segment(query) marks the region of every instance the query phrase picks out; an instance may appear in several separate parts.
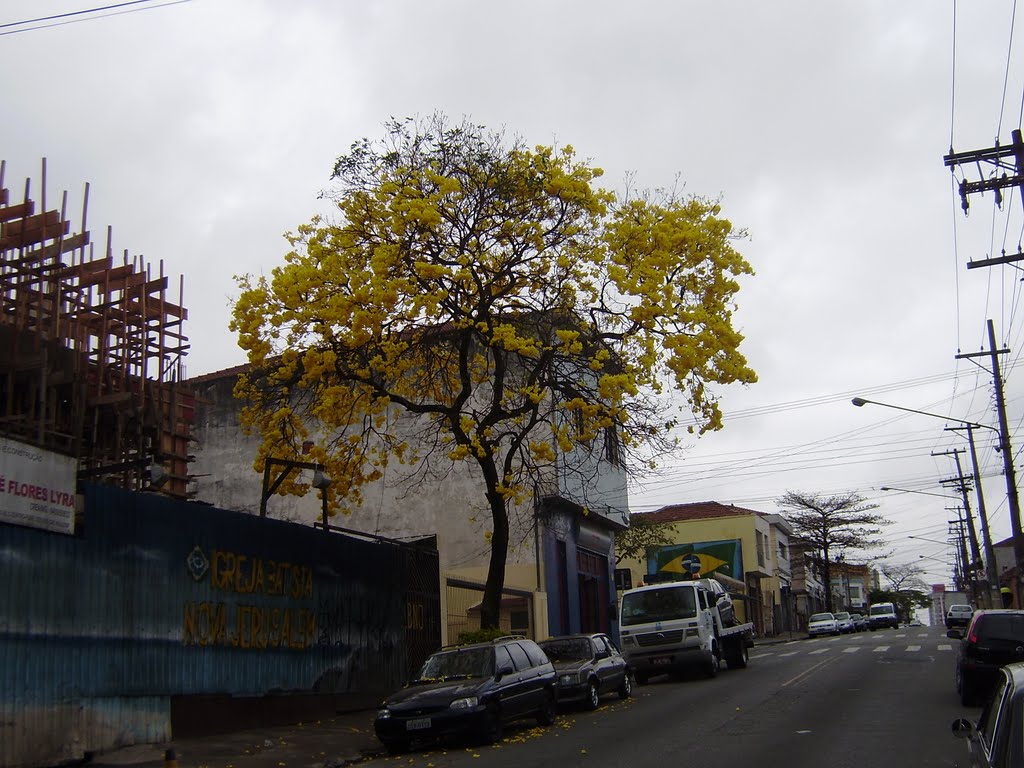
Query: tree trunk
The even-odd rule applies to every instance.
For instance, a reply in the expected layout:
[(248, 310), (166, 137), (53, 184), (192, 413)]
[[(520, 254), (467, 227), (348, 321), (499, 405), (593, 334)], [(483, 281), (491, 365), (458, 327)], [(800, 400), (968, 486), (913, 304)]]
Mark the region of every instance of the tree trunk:
[(509, 524), (505, 500), (497, 490), (497, 472), (493, 465), (484, 469), (485, 480), (487, 487), (486, 496), (490, 506), (493, 528), (490, 544), (491, 548), (487, 577), (481, 607), (481, 629), (498, 629), (500, 625), (500, 606), (505, 577), (505, 572), (509, 542)]
[(822, 570), (825, 589), (825, 604), (826, 612), (834, 613), (833, 595), (831, 587), (831, 571), (829, 555), (829, 551), (827, 547), (823, 547), (823, 563)]

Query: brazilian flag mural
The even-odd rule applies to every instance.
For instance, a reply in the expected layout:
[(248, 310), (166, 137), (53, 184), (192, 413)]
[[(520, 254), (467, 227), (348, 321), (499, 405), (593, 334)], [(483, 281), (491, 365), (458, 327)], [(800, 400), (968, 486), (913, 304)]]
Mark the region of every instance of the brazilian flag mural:
[(743, 581), (743, 568), (741, 539), (667, 545), (648, 550), (648, 574), (673, 574), (683, 577), (697, 573), (704, 577), (715, 572)]

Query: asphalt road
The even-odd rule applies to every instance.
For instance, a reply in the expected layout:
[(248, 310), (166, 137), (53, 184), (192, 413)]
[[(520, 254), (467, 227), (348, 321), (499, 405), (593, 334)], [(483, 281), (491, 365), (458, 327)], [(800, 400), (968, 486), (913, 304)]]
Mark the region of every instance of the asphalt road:
[(631, 700), (606, 697), (596, 712), (566, 709), (552, 728), (537, 728), (531, 723), (507, 727), (504, 741), (494, 746), (423, 749), (399, 758), (404, 765), (439, 767), (450, 766), (587, 766), (662, 765), (828, 767), (882, 768), (965, 765), (966, 746), (951, 735), (950, 724), (957, 716), (976, 718), (980, 710), (961, 707), (953, 686), (954, 641), (946, 638), (942, 627), (872, 631), (832, 638), (803, 639), (753, 649), (747, 670), (723, 670), (716, 679), (693, 678), (680, 682), (655, 677), (648, 686), (636, 686)]

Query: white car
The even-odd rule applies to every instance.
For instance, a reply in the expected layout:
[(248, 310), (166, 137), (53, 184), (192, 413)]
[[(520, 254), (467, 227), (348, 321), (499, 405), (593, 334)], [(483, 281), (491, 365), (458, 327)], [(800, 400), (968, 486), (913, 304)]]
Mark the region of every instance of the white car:
[(809, 637), (813, 637), (823, 635), (840, 635), (839, 625), (834, 615), (829, 612), (812, 614), (808, 622), (808, 633)]
[(845, 611), (835, 613), (834, 616), (838, 626), (839, 632), (845, 634), (854, 632), (856, 628), (850, 613)]

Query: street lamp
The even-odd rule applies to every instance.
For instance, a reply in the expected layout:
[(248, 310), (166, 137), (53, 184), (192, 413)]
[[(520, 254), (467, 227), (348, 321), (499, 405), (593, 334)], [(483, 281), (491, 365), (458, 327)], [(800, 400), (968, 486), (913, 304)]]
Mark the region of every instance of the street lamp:
[[(973, 436), (973, 429), (978, 428), (993, 430), (999, 437), (999, 446), (1003, 459), (1011, 526), (1018, 583), (1024, 574), (1024, 535), (1021, 530), (1021, 519), (1015, 475), (1011, 453), (1008, 449), (1008, 442), (1000, 429), (980, 423), (858, 397), (854, 397), (851, 402), (858, 407), (871, 404), (958, 423), (966, 428), (971, 454), (978, 505), (978, 511), (983, 533), (985, 560), (990, 592), (994, 581), (998, 576), (995, 554), (989, 529), (986, 509), (981, 484), (981, 478)], [(979, 552), (974, 552), (975, 559), (979, 559)], [(1000, 604), (993, 599), (993, 606)]]

